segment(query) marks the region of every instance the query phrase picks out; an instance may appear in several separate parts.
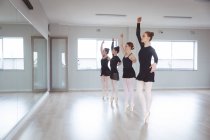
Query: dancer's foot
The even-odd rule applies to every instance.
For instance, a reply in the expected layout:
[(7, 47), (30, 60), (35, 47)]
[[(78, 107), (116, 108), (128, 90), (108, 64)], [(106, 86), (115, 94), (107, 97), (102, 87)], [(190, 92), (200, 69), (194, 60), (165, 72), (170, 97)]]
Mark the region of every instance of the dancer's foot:
[(134, 105), (131, 105), (130, 110), (131, 111), (133, 112), (134, 108)]
[(129, 104), (125, 104), (125, 110), (126, 112), (129, 108)]
[(101, 98), (105, 101), (109, 99), (107, 95), (106, 97), (105, 95)]
[(118, 104), (118, 97), (115, 97), (115, 102), (117, 106)]
[(110, 100), (111, 104), (113, 104), (114, 97), (111, 97)]
[(144, 119), (144, 123), (148, 123), (150, 115), (150, 112), (147, 112), (145, 115)]

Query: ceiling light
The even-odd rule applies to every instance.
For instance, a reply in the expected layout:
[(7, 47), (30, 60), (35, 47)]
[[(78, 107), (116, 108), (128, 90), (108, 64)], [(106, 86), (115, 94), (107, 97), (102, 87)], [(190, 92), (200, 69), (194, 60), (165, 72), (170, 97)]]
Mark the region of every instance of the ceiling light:
[(183, 19), (192, 19), (192, 17), (188, 16), (162, 16), (165, 18), (170, 18)]
[(128, 15), (120, 14), (96, 14), (96, 16), (106, 16), (119, 17), (126, 17)]

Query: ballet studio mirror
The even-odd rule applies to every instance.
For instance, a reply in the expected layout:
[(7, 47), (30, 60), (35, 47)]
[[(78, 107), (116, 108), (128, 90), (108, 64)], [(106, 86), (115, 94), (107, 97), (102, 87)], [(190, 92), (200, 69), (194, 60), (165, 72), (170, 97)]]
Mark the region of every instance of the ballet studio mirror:
[(47, 89), (47, 41), (18, 11), (8, 0), (1, 0), (0, 3), (0, 140), (7, 136), (24, 117), (43, 96)]

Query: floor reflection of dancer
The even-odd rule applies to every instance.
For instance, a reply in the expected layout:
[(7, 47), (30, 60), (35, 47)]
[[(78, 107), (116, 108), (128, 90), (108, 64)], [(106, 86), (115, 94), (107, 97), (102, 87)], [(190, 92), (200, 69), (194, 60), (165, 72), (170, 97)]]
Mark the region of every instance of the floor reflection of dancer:
[(121, 36), (122, 43), (121, 41), (121, 46), (123, 53), (124, 51), (123, 64), (123, 84), (125, 95), (125, 109), (126, 111), (129, 107), (132, 112), (134, 108), (134, 86), (135, 76), (135, 72), (132, 66), (132, 64), (136, 62), (136, 58), (132, 51), (134, 48), (134, 46), (132, 42), (127, 42), (125, 46), (123, 44), (123, 33)]
[(108, 99), (108, 82), (110, 78), (110, 70), (108, 66), (108, 61), (109, 63), (110, 59), (108, 55), (109, 51), (109, 48), (103, 48), (104, 41), (102, 41), (100, 50), (101, 50), (102, 59), (101, 60), (101, 76), (102, 88), (103, 96), (103, 100)]
[(119, 81), (119, 74), (117, 68), (117, 66), (121, 64), (121, 61), (119, 57), (117, 56), (119, 52), (119, 46), (115, 47), (114, 46), (114, 37), (112, 40), (111, 48), (113, 57), (112, 57), (110, 61), (111, 72), (110, 79), (111, 77), (112, 89), (111, 104), (112, 104), (115, 99), (115, 102), (117, 105), (118, 101), (118, 92), (117, 81)]
[[(158, 57), (156, 53), (154, 48), (152, 48), (150, 42), (152, 39), (154, 35), (154, 33), (153, 32), (145, 31), (141, 38), (140, 31), (141, 30), (140, 27), (141, 17), (140, 17), (138, 18), (137, 19), (137, 23), (136, 34), (141, 48), (138, 54), (138, 56), (140, 64), (140, 70), (138, 75), (136, 79), (137, 79), (137, 87), (136, 87), (138, 95), (139, 95), (142, 108), (144, 116), (144, 122), (147, 122), (150, 114), (150, 110), (152, 99), (151, 91), (153, 82), (154, 82), (154, 78), (155, 74), (156, 66), (158, 62)], [(154, 58), (154, 62), (152, 65), (151, 63), (152, 55)], [(143, 89), (145, 89), (145, 93), (143, 93)]]

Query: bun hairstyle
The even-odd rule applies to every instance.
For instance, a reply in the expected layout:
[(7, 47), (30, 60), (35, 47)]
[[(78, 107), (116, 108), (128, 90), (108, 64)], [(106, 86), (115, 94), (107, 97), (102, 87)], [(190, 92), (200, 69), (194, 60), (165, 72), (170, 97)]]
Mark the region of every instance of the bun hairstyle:
[(150, 40), (149, 40), (150, 42), (153, 38), (154, 34), (154, 32), (147, 31), (144, 33), (146, 33), (149, 38), (150, 36)]
[(119, 46), (115, 47), (114, 46), (114, 50), (118, 53), (119, 53)]
[(104, 48), (105, 51), (108, 55), (109, 51), (109, 48)]
[(127, 45), (132, 48), (131, 49), (132, 51), (134, 48), (134, 46), (132, 42), (127, 42)]

